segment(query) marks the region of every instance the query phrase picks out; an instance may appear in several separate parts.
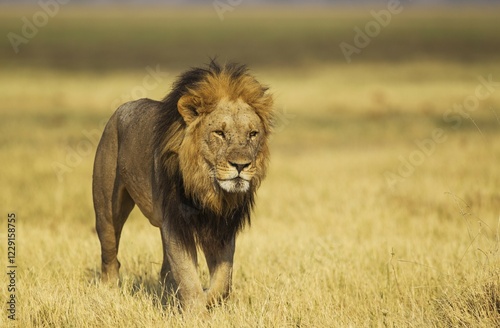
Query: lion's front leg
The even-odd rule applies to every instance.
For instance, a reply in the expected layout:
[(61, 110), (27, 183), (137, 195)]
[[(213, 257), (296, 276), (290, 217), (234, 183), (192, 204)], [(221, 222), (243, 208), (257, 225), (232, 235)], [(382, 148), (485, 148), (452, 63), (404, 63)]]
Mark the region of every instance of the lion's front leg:
[(229, 242), (224, 245), (219, 246), (211, 245), (203, 245), (203, 249), (207, 260), (207, 264), (210, 272), (210, 287), (206, 290), (207, 302), (210, 307), (218, 304), (228, 297), (230, 292), (232, 280), (233, 261), (235, 249), (235, 239), (233, 238)]
[(178, 236), (175, 232), (161, 228), (164, 253), (164, 260), (169, 262), (162, 267), (169, 267), (171, 272), (162, 272), (162, 274), (171, 275), (170, 283), (170, 287), (177, 291), (183, 310), (189, 312), (202, 312), (206, 310), (206, 297), (203, 291), (197, 270), (197, 254), (194, 239), (187, 242)]

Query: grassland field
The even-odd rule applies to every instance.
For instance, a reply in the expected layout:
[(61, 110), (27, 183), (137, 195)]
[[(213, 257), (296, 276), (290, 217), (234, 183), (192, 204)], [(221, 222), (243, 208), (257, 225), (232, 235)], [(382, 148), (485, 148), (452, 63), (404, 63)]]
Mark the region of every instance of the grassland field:
[[(355, 26), (362, 27), (373, 18), (369, 11), (383, 8), (284, 10), (273, 8), (258, 9), (241, 5), (220, 20), (212, 8), (165, 9), (81, 8), (67, 5), (15, 53), (6, 36), (0, 46), (0, 134), (2, 218), (0, 240), (0, 265), (7, 269), (7, 213), (16, 212), (16, 322), (7, 318), (8, 276), (0, 278), (0, 327), (495, 327), (500, 325), (500, 107), (500, 11), (497, 7), (425, 10), (406, 8), (347, 64), (338, 44), (353, 41)], [(94, 227), (91, 187), (93, 156), (104, 123), (119, 103), (142, 96), (161, 100), (178, 74), (189, 67), (200, 65), (216, 54), (221, 61), (234, 60), (247, 63), (260, 80), (269, 85), (276, 98), (278, 125), (272, 140), (272, 158), (269, 174), (259, 190), (252, 225), (238, 237), (232, 295), (225, 305), (210, 310), (208, 318), (198, 319), (179, 315), (175, 309), (161, 304), (162, 290), (157, 280), (162, 261), (160, 233), (135, 209), (124, 228), (119, 257), (122, 264), (120, 290), (101, 287), (99, 246)], [(1, 6), (0, 34), (21, 33), (23, 16), (30, 18), (41, 8)], [(200, 258), (200, 275), (207, 281), (207, 267)]]

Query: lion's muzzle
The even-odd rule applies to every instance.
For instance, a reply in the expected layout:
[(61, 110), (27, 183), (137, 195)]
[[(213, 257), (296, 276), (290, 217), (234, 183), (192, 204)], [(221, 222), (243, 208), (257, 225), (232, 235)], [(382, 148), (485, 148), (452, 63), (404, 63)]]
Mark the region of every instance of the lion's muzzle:
[(223, 166), (219, 165), (217, 169), (217, 176), (216, 178), (218, 183), (222, 189), (228, 192), (245, 192), (249, 190), (250, 186), (250, 182), (253, 177), (255, 170), (251, 162), (241, 161), (229, 161)]

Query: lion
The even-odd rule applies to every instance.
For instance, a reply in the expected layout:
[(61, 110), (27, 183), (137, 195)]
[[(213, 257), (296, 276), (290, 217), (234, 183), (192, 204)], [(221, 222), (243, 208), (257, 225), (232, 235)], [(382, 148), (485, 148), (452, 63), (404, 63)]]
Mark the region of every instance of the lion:
[[(97, 232), (101, 246), (102, 268), (101, 280), (115, 285), (118, 281), (120, 264), (117, 256), (122, 229), (135, 204), (152, 225), (160, 228), (163, 250), (163, 261), (160, 277), (170, 291), (177, 292), (182, 310), (201, 310), (219, 303), (228, 297), (231, 289), (235, 238), (244, 226), (249, 224), (256, 191), (266, 175), (270, 155), (268, 143), (273, 121), (273, 98), (267, 87), (259, 83), (245, 65), (235, 64), (220, 65), (213, 60), (205, 67), (192, 69), (182, 74), (174, 84), (170, 93), (160, 102), (145, 98), (122, 104), (108, 121), (96, 151), (93, 174), (93, 196)], [(197, 248), (204, 252), (210, 275), (209, 287), (204, 290), (197, 272)]]

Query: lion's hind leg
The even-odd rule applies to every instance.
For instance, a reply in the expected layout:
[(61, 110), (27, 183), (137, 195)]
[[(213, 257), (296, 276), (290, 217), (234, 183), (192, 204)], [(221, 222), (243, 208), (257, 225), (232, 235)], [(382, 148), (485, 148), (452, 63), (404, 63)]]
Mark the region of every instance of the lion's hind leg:
[(102, 281), (112, 284), (118, 283), (120, 264), (117, 258), (118, 251), (121, 233), (124, 225), (129, 215), (135, 204), (125, 187), (115, 188), (115, 191), (108, 202), (96, 206), (96, 228), (101, 244), (102, 270)]

